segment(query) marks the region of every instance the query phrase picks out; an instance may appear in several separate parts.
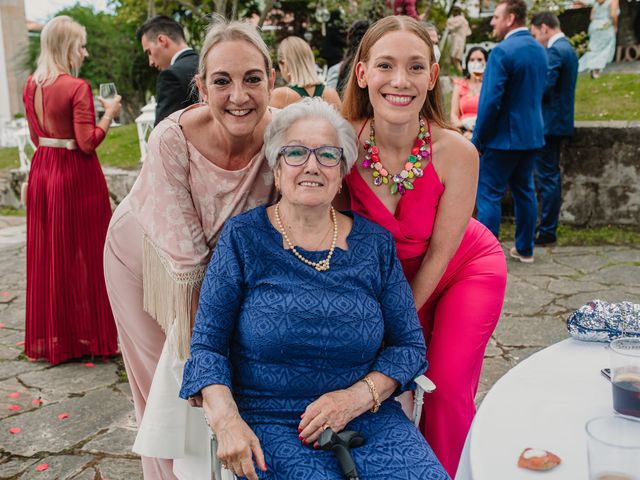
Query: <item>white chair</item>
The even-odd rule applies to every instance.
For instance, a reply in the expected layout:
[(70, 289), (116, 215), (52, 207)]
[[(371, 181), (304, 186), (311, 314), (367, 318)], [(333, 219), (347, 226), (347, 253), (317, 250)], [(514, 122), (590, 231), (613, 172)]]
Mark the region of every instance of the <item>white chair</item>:
[[(436, 390), (436, 385), (430, 379), (423, 375), (415, 378), (416, 388), (414, 393), (413, 406), (413, 412), (411, 418), (414, 425), (418, 426), (421, 416), (425, 393), (431, 393)], [(217, 450), (217, 441), (214, 433), (210, 430), (210, 451), (212, 460), (211, 463), (211, 480), (234, 480), (237, 478), (229, 471), (222, 468), (222, 465), (216, 454)]]

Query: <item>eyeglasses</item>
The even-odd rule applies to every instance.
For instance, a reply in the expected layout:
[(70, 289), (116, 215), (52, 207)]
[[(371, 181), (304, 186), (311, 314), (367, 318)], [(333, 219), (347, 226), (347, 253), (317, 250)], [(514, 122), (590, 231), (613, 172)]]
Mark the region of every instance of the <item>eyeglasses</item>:
[(343, 156), (343, 148), (334, 146), (322, 146), (315, 148), (311, 148), (301, 145), (288, 145), (282, 147), (279, 152), (287, 165), (295, 167), (302, 166), (306, 164), (312, 153), (315, 155), (317, 161), (322, 165), (326, 167), (334, 167), (339, 165)]

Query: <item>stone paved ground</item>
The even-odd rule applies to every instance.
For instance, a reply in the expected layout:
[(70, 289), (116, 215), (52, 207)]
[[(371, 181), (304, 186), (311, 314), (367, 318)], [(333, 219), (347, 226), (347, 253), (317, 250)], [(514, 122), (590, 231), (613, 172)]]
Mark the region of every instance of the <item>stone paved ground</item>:
[[(130, 451), (134, 436), (134, 420), (129, 388), (124, 378), (120, 359), (105, 361), (93, 359), (93, 367), (85, 365), (90, 359), (52, 367), (40, 362), (30, 362), (23, 356), (20, 344), (24, 334), (25, 278), (24, 218), (0, 217), (0, 369), (0, 479), (23, 479), (132, 480), (142, 478), (140, 462)], [(500, 323), (488, 346), (477, 401), (481, 400), (496, 380), (517, 363), (533, 353), (566, 337), (565, 319), (570, 312), (593, 298), (615, 301), (629, 300), (640, 303), (640, 246), (630, 247), (569, 247), (536, 249), (536, 263), (530, 266), (510, 261), (507, 295)], [(48, 469), (38, 473), (36, 466), (47, 463)], [(11, 434), (10, 428), (22, 428), (21, 433)], [(65, 419), (58, 419), (64, 412), (70, 415)]]

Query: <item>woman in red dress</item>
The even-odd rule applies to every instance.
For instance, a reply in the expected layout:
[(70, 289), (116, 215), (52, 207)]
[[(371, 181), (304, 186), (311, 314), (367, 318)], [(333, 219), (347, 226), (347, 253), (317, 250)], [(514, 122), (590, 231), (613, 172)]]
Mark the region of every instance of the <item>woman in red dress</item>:
[(102, 253), (111, 211), (107, 187), (95, 150), (103, 140), (113, 118), (120, 111), (120, 98), (105, 104), (105, 114), (96, 127), (92, 92), (88, 83), (72, 75), (78, 71), (87, 54), (85, 29), (69, 17), (59, 16), (49, 21), (41, 33), (41, 51), (36, 72), (27, 80), (23, 97), (32, 140), (37, 147), (32, 163), (27, 190), (27, 286), (25, 354), (31, 358), (43, 358), (54, 364), (85, 355), (111, 355), (117, 352), (117, 334), (104, 283)]
[(422, 432), (450, 476), (454, 478), (462, 449), (475, 412), (474, 398), (478, 385), (485, 348), (500, 316), (506, 284), (506, 260), (500, 244), (490, 231), (471, 217), (475, 201), (479, 163), (475, 147), (447, 125), (444, 119), (438, 80), (439, 67), (435, 61), (432, 42), (424, 26), (409, 17), (394, 16), (381, 19), (369, 28), (361, 43), (345, 93), (343, 113), (359, 134), (359, 159), (345, 179), (352, 210), (383, 226), (392, 233), (404, 272), (410, 283), (427, 344), (428, 375), (437, 386), (436, 391), (425, 398)]

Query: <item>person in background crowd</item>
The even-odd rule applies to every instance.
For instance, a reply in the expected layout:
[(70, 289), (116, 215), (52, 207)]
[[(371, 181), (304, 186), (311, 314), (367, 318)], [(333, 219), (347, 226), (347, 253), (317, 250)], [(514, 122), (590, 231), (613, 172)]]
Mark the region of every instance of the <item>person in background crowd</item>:
[[(272, 201), (274, 196), (273, 177), (262, 152), (264, 132), (272, 117), (268, 104), (275, 77), (268, 49), (254, 25), (242, 22), (228, 22), (221, 17), (209, 30), (204, 40), (196, 82), (202, 102), (170, 115), (154, 129), (149, 139), (149, 154), (131, 191), (115, 211), (108, 231), (104, 254), (105, 274), (109, 296), (116, 320), (126, 370), (131, 387), (139, 430), (133, 450), (141, 455), (145, 479), (171, 480), (182, 467), (179, 461), (192, 455), (185, 430), (191, 408), (178, 397), (179, 381), (174, 371), (180, 372), (189, 352), (190, 337), (202, 280), (213, 248), (227, 219), (243, 211)], [(196, 412), (197, 422), (202, 420), (202, 412)], [(181, 478), (195, 479), (187, 474)]]
[(439, 47), (439, 32), (437, 26), (433, 22), (427, 21), (423, 21), (422, 23), (427, 30), (429, 36), (431, 40), (433, 47), (436, 63), (439, 63), (441, 57), (441, 53)]
[(391, 8), (393, 12), (393, 15), (402, 15), (411, 17), (417, 20), (420, 20), (416, 7), (416, 0), (387, 0), (387, 8)]
[(156, 108), (155, 125), (172, 113), (188, 106), (198, 101), (197, 92), (192, 83), (193, 78), (197, 71), (199, 59), (197, 53), (187, 45), (182, 28), (176, 21), (166, 16), (156, 16), (146, 21), (138, 30), (136, 34), (149, 61), (149, 65), (159, 70), (156, 86)]
[(455, 6), (452, 10), (452, 16), (448, 18), (445, 27), (448, 32), (449, 45), (450, 45), (449, 55), (452, 63), (454, 65), (458, 72), (463, 73), (462, 64), (465, 48), (466, 38), (472, 33), (467, 20), (462, 11), (459, 7)]
[(329, 21), (326, 25), (326, 34), (322, 39), (321, 45), (319, 49), (319, 56), (326, 61), (326, 65), (329, 69), (339, 63), (343, 56), (343, 52), (348, 43), (348, 39), (345, 39), (345, 32), (346, 26), (342, 19), (342, 12), (339, 8), (331, 11)]
[(330, 68), (327, 77), (327, 86), (335, 89), (342, 100), (344, 89), (352, 69), (353, 59), (360, 44), (362, 38), (371, 24), (368, 20), (355, 20), (347, 32), (347, 48), (341, 62)]
[(282, 77), (287, 82), (288, 86), (276, 88), (271, 97), (271, 107), (282, 108), (296, 102), (305, 97), (320, 97), (337, 108), (340, 108), (340, 98), (335, 90), (325, 86), (317, 73), (314, 55), (308, 43), (300, 37), (290, 36), (283, 39), (278, 48), (278, 63)]
[(450, 119), (454, 126), (461, 129), (466, 138), (471, 139), (473, 130), (477, 117), (478, 105), (483, 76), (486, 65), (488, 54), (482, 47), (476, 46), (470, 49), (466, 57), (464, 71), (464, 79), (453, 79), (454, 86), (452, 94)]
[(105, 286), (102, 262), (102, 251), (111, 214), (110, 200), (104, 176), (95, 151), (104, 139), (113, 119), (120, 112), (120, 96), (108, 102), (100, 99), (105, 108), (105, 113), (96, 126), (93, 97), (90, 85), (76, 76), (88, 54), (86, 29), (68, 16), (57, 16), (46, 24), (40, 36), (41, 48), (36, 70), (26, 81), (23, 97), (31, 138), (37, 149), (33, 156), (27, 191), (27, 249), (26, 316), (25, 353), (31, 359), (43, 358), (54, 364), (86, 355), (107, 356), (117, 353), (117, 333)]
[(591, 19), (588, 29), (589, 41), (587, 52), (579, 59), (579, 72), (589, 70), (592, 78), (598, 78), (605, 66), (613, 60), (615, 54), (616, 42), (616, 35), (618, 27), (619, 4), (618, 0), (596, 0), (592, 7), (590, 19)]
[(512, 193), (516, 217), (515, 246), (510, 251), (510, 256), (524, 263), (533, 263), (534, 240), (537, 217), (537, 205), (533, 177), (533, 170), (540, 150), (544, 145), (544, 129), (542, 113), (542, 100), (548, 69), (547, 55), (544, 49), (532, 36), (526, 27), (527, 7), (524, 0), (504, 0), (496, 6), (491, 22), (494, 37), (501, 42), (492, 50), (485, 70), (478, 108), (478, 114), (472, 141), (481, 153), (479, 183), (476, 203), (478, 220), (485, 225), (498, 237), (501, 219), (501, 201), (508, 184)]
[(542, 106), (544, 125), (545, 145), (540, 156), (537, 158), (534, 172), (540, 198), (541, 212), (535, 241), (536, 245), (546, 245), (555, 243), (557, 239), (557, 228), (561, 202), (561, 174), (559, 166), (562, 141), (573, 134), (575, 93), (578, 70), (578, 59), (574, 49), (562, 32), (558, 18), (550, 12), (538, 12), (531, 19), (531, 33), (546, 50), (549, 64)]
[(389, 16), (373, 24), (363, 38), (345, 94), (343, 113), (359, 133), (359, 160), (344, 180), (347, 190), (344, 196), (352, 210), (384, 227), (392, 233), (403, 270), (410, 284), (427, 344), (428, 375), (437, 385), (436, 391), (425, 398), (422, 432), (450, 476), (454, 477), (465, 440), (475, 412), (474, 402), (486, 345), (498, 321), (503, 302), (506, 283), (506, 262), (500, 243), (484, 226), (472, 218), (478, 171), (477, 150), (445, 121), (438, 78), (439, 66), (435, 61), (433, 45), (423, 24), (408, 17)]

